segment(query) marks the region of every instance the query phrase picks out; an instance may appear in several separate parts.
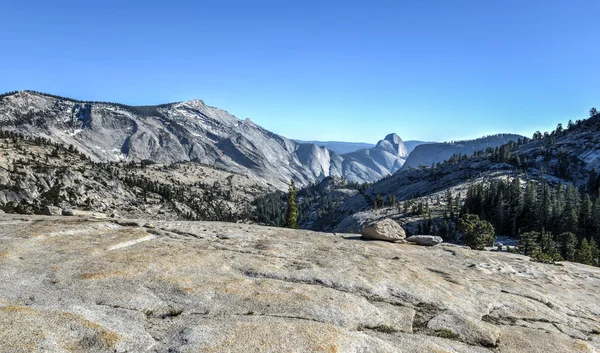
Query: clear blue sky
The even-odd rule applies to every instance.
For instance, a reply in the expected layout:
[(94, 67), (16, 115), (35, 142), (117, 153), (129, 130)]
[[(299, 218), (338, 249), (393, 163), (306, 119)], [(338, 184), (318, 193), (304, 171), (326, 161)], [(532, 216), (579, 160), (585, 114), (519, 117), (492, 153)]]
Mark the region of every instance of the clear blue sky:
[(560, 122), (587, 116), (590, 107), (600, 105), (600, 47), (600, 1), (559, 0), (447, 1), (188, 1), (29, 1), (4, 1), (0, 13), (0, 91), (32, 89), (81, 99), (115, 101), (127, 104), (152, 104), (200, 98), (241, 118), (249, 118), (268, 129), (291, 138), (374, 142), (393, 131), (404, 139), (453, 140), (500, 132), (531, 133), (536, 130), (550, 130)]

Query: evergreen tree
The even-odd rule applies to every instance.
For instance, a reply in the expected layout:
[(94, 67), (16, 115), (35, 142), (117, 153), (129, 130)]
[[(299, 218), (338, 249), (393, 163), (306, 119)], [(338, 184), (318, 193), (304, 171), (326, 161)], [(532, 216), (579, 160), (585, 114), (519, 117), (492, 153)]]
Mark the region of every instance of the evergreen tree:
[(540, 225), (546, 228), (550, 226), (550, 221), (553, 210), (552, 206), (552, 202), (551, 191), (548, 184), (545, 178), (542, 182), (540, 189), (540, 197), (538, 198), (539, 202), (538, 211), (539, 209), (539, 221)]
[(384, 199), (382, 195), (380, 194), (378, 194), (375, 199), (374, 202), (374, 208), (376, 209), (384, 206)]
[(297, 191), (294, 180), (291, 181), (288, 191), (288, 200), (286, 216), (286, 227), (296, 229), (298, 228), (297, 222), (298, 212), (296, 202)]
[(500, 234), (504, 234), (506, 231), (506, 203), (504, 195), (504, 191), (500, 190), (497, 197), (495, 202), (494, 217), (495, 220), (494, 225), (497, 230)]
[(512, 181), (510, 187), (509, 193), (507, 219), (509, 227), (510, 234), (516, 235), (517, 231), (517, 218), (521, 212), (522, 202), (522, 195), (520, 181), (520, 179), (517, 175)]
[(394, 195), (391, 194), (387, 196), (387, 202), (388, 206), (393, 206), (396, 202), (396, 200), (395, 195)]
[(593, 205), (589, 194), (584, 194), (583, 199), (579, 208), (579, 234), (581, 234), (585, 237), (593, 235), (594, 221), (592, 217)]
[(569, 232), (565, 232), (560, 234), (558, 238), (560, 254), (565, 261), (575, 261), (575, 254), (576, 250), (577, 242), (575, 234)]
[(453, 196), (450, 190), (447, 190), (446, 193), (445, 197), (447, 205), (447, 211), (451, 219), (455, 218), (454, 217), (454, 207)]
[(537, 204), (536, 189), (535, 185), (532, 181), (528, 181), (525, 192), (523, 202), (522, 214), (520, 220), (519, 225), (523, 225), (528, 228), (535, 228), (538, 224), (538, 217), (537, 213), (538, 209)]
[(562, 134), (563, 130), (563, 128), (562, 123), (559, 123), (555, 131), (556, 134), (558, 135)]
[(595, 200), (592, 213), (593, 217), (593, 221), (594, 235), (597, 242), (600, 240), (600, 198), (599, 198)]
[(596, 193), (598, 190), (598, 175), (595, 169), (592, 169), (589, 174), (587, 184), (587, 192), (593, 195), (598, 196)]
[(600, 250), (596, 241), (592, 238), (589, 243), (590, 245), (591, 250), (592, 260), (591, 264), (595, 266), (600, 266)]
[(587, 239), (583, 238), (581, 242), (579, 247), (576, 252), (576, 261), (584, 264), (591, 265), (593, 261), (592, 256), (592, 249)]
[(577, 232), (578, 228), (578, 195), (575, 188), (572, 184), (567, 187), (563, 217), (561, 217), (563, 221), (564, 230), (568, 231)]
[(463, 242), (470, 247), (477, 250), (482, 250), (487, 246), (492, 246), (495, 238), (495, 232), (493, 226), (488, 222), (484, 220), (480, 220), (478, 216), (473, 214), (465, 214), (459, 219), (458, 226), (459, 231), (463, 234)]
[(537, 250), (539, 246), (538, 241), (540, 234), (539, 232), (528, 232), (521, 234), (518, 246), (519, 253), (530, 256)]
[(547, 231), (542, 230), (540, 237), (538, 252), (533, 255), (534, 259), (538, 261), (547, 263), (551, 263), (562, 260), (562, 258), (556, 248), (556, 245), (552, 238), (551, 234), (546, 232)]

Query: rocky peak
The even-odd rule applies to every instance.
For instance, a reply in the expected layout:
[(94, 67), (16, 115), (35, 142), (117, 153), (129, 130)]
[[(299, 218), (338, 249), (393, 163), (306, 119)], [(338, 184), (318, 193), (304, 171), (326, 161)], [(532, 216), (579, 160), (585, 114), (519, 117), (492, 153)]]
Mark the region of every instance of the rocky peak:
[(390, 142), (393, 144), (397, 145), (401, 143), (402, 143), (402, 139), (395, 133), (390, 133), (383, 139)]
[(382, 149), (400, 157), (407, 157), (408, 153), (407, 149), (402, 140), (396, 133), (390, 133), (382, 140), (378, 141), (376, 148)]
[(202, 107), (206, 106), (205, 102), (203, 100), (199, 99), (194, 99), (187, 101), (176, 104), (179, 106), (184, 106), (196, 108), (198, 107)]

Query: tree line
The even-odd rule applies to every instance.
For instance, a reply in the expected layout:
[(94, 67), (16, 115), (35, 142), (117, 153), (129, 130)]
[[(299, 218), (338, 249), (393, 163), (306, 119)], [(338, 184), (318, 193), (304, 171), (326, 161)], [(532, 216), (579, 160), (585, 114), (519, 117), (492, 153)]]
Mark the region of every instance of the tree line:
[(520, 238), (519, 251), (545, 262), (563, 260), (582, 262), (591, 265), (599, 265), (598, 243), (600, 239), (600, 198), (598, 198), (598, 189), (600, 180), (596, 172), (592, 171), (587, 185), (579, 190), (572, 184), (559, 183), (551, 186), (547, 180), (535, 181), (528, 179), (523, 180), (517, 175), (510, 179), (493, 180), (487, 183), (474, 184), (469, 187), (460, 213), (476, 215), (492, 224), (497, 234), (505, 234)]

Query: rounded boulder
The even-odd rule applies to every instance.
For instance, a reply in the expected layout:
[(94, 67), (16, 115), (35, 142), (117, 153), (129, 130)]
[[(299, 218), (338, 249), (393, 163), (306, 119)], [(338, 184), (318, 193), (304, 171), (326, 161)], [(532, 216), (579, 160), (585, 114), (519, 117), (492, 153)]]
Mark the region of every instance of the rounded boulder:
[(383, 219), (370, 224), (363, 230), (362, 235), (362, 239), (379, 240), (393, 242), (402, 241), (406, 238), (406, 234), (404, 230), (398, 223), (391, 219)]

